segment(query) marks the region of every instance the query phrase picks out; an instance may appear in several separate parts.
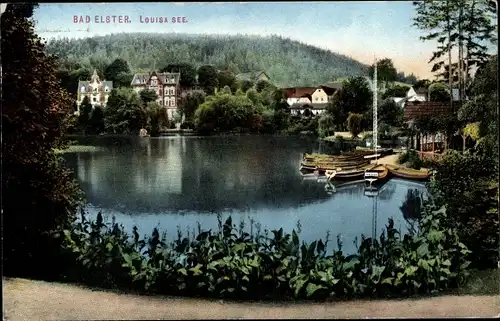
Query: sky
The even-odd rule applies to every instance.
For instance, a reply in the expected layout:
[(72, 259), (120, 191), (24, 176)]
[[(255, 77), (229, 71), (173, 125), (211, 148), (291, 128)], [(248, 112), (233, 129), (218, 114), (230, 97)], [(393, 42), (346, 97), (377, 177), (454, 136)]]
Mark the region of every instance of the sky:
[[(75, 38), (126, 32), (149, 32), (211, 34), (247, 34), (264, 36), (273, 34), (278, 35), (343, 54), (368, 64), (372, 64), (375, 58), (391, 58), (398, 71), (403, 71), (407, 74), (413, 73), (420, 78), (432, 78), (431, 67), (428, 63), (436, 44), (431, 42), (423, 42), (418, 38), (423, 34), (413, 25), (414, 10), (411, 1), (350, 1), (348, 2), (268, 2), (156, 3), (143, 3), (41, 4), (34, 15), (37, 33), (44, 38), (62, 37)], [(98, 20), (107, 16), (123, 16), (122, 23), (96, 23), (96, 15)], [(144, 23), (147, 17), (168, 17), (168, 23)], [(74, 23), (74, 16), (90, 16), (90, 22)], [(181, 23), (172, 23), (172, 17), (181, 17)], [(124, 16), (128, 16), (129, 22), (124, 24)]]

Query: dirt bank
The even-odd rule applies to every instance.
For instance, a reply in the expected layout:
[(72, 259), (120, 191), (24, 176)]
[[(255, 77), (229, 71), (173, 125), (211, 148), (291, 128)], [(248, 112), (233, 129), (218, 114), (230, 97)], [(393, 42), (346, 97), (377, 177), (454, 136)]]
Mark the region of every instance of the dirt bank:
[(72, 285), (17, 279), (4, 279), (4, 320), (58, 320), (125, 319), (201, 319), (256, 318), (354, 318), (377, 317), (494, 317), (500, 314), (500, 295), (482, 296), (447, 296), (416, 300), (382, 301), (358, 301), (335, 303), (311, 304), (233, 303), (192, 299), (126, 295), (102, 291), (96, 291)]

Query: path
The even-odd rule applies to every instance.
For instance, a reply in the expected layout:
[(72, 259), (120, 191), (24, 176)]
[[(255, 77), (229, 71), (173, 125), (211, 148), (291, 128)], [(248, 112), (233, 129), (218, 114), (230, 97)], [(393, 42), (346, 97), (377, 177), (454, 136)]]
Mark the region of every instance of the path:
[(379, 317), (494, 317), (500, 313), (500, 295), (484, 296), (447, 296), (415, 300), (375, 301), (357, 301), (334, 303), (311, 304), (303, 303), (289, 304), (255, 303), (233, 303), (195, 299), (139, 296), (92, 290), (78, 286), (21, 279), (4, 279), (4, 320), (58, 320), (125, 319), (195, 319), (262, 318), (352, 318)]

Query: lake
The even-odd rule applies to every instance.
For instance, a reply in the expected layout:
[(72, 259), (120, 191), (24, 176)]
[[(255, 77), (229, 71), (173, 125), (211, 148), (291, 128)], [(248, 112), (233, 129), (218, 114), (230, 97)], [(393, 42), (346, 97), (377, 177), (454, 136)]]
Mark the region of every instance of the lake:
[(178, 226), (182, 231), (197, 229), (197, 222), (205, 229), (216, 229), (218, 212), (225, 219), (229, 214), (237, 226), (242, 219), (248, 223), (250, 218), (261, 224), (261, 230), (282, 228), (287, 232), (291, 232), (300, 220), (301, 229), (300, 238), (306, 242), (325, 237), (328, 230), (335, 245), (336, 234), (342, 234), (345, 252), (356, 251), (352, 241), (363, 234), (369, 236), (381, 232), (391, 216), (394, 220), (396, 228), (407, 231), (407, 219), (411, 219), (411, 203), (404, 216), (401, 209), (410, 192), (425, 195), (425, 186), (419, 183), (393, 179), (384, 184), (377, 199), (364, 196), (364, 183), (348, 184), (330, 195), (325, 189), (325, 183), (302, 178), (298, 170), (303, 152), (339, 153), (338, 147), (324, 144), (311, 137), (263, 136), (229, 136), (205, 137), (176, 135), (156, 138), (122, 137), (84, 137), (76, 139), (78, 144), (100, 147), (90, 152), (65, 153), (66, 164), (73, 170), (87, 196), (89, 212), (94, 216), (99, 211), (109, 218), (114, 215), (129, 231), (136, 224), (141, 234), (150, 234), (153, 228), (159, 225), (161, 232), (166, 230), (169, 238), (176, 238)]

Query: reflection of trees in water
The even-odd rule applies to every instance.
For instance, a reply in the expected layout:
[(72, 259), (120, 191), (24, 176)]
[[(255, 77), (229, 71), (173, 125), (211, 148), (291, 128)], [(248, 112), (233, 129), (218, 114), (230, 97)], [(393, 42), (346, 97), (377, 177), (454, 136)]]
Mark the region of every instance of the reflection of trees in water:
[(396, 189), (396, 185), (394, 182), (390, 181), (386, 183), (385, 186), (380, 187), (381, 191), (378, 195), (378, 198), (381, 200), (387, 201), (392, 199), (395, 193)]
[(419, 218), (421, 214), (423, 199), (423, 192), (417, 189), (409, 189), (406, 196), (405, 200), (400, 207), (400, 209), (405, 219), (410, 220), (415, 220)]

